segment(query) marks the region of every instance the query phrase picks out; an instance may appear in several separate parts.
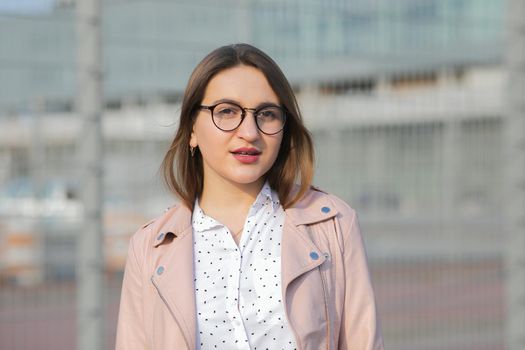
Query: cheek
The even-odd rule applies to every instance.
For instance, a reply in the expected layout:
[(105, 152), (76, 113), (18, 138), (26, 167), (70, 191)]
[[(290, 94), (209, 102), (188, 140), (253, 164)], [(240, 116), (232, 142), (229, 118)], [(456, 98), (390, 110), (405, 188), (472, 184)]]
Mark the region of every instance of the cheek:
[(201, 153), (205, 160), (212, 161), (215, 159), (220, 159), (224, 154), (227, 150), (227, 138), (223, 137), (226, 135), (217, 134), (217, 129), (212, 125), (212, 129), (207, 125), (202, 125), (194, 129), (194, 134), (195, 134), (199, 149)]
[(194, 139), (200, 148), (206, 148), (209, 144), (213, 144), (216, 140), (215, 130), (211, 129), (205, 119), (199, 116), (196, 121), (193, 127), (193, 132), (192, 134)]
[(269, 140), (269, 142), (267, 143), (271, 149), (271, 154), (274, 161), (276, 159), (280, 149), (282, 141), (282, 136), (277, 138)]

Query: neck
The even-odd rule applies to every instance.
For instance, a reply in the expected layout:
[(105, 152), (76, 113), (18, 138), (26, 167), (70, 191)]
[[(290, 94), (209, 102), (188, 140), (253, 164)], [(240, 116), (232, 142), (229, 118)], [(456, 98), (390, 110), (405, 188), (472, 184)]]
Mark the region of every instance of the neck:
[(198, 203), (205, 213), (218, 213), (216, 214), (227, 212), (233, 213), (246, 212), (255, 200), (264, 183), (264, 179), (261, 179), (253, 183), (247, 184), (242, 184), (232, 183), (224, 180), (219, 183), (209, 183), (204, 178), (203, 190)]

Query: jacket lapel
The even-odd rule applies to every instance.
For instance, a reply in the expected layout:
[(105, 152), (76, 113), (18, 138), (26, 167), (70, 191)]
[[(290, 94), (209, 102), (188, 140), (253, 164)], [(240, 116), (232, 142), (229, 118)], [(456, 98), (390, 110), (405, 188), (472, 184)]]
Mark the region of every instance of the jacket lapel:
[(294, 223), (287, 219), (284, 226), (281, 245), (282, 245), (281, 261), (282, 287), (283, 295), (285, 298), (288, 285), (296, 278), (306, 272), (317, 267), (325, 261), (325, 257), (308, 237), (303, 227), (296, 227)]
[(331, 201), (323, 193), (316, 191), (308, 191), (306, 195), (294, 206), (285, 210), (286, 216), (281, 245), (282, 264), (281, 268), (282, 278), (282, 287), (283, 297), (286, 298), (286, 291), (289, 284), (296, 278), (302, 274), (322, 264), (327, 259), (324, 255), (312, 241), (308, 235), (305, 226), (311, 224), (327, 220), (337, 215), (337, 211)]
[[(159, 232), (165, 232), (163, 241), (169, 239), (170, 234), (174, 235), (173, 240), (161, 248), (167, 249), (160, 257), (151, 280), (155, 286), (159, 294), (182, 331), (189, 349), (195, 349), (196, 327), (195, 302), (193, 256), (193, 236), (191, 224), (191, 212), (185, 206), (179, 206), (174, 214), (168, 222), (163, 225)], [(163, 242), (155, 242), (155, 246), (159, 249)]]

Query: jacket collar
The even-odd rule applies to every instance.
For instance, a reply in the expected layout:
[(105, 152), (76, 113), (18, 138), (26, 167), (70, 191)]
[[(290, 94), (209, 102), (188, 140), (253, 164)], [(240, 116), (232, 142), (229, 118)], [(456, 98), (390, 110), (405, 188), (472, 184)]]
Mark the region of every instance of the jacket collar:
[[(296, 226), (312, 224), (330, 219), (338, 214), (337, 208), (326, 193), (318, 189), (313, 187), (296, 203), (292, 207), (285, 209), (286, 217)], [(171, 208), (163, 215), (166, 219), (159, 227), (157, 231), (159, 234), (154, 237), (153, 246), (157, 247), (169, 238), (170, 233), (178, 239), (181, 235), (189, 233), (191, 226), (192, 213), (190, 209), (184, 205), (180, 204)]]
[[(163, 216), (165, 219), (158, 225), (158, 229), (154, 230), (158, 233), (154, 237), (152, 244), (155, 247), (157, 247), (169, 239), (180, 238), (184, 235), (188, 234), (191, 230), (191, 221), (192, 213), (189, 208), (182, 204), (178, 204), (167, 210), (167, 211)], [(170, 237), (171, 234), (175, 237)]]
[(330, 198), (328, 194), (314, 187), (311, 188), (298, 202), (291, 207), (285, 210), (287, 216), (296, 226), (312, 224), (330, 219), (338, 214), (338, 210)]

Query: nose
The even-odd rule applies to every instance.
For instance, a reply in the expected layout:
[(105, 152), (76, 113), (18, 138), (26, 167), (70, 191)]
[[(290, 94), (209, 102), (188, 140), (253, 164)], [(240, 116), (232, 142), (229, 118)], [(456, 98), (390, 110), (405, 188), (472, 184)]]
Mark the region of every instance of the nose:
[(241, 123), (237, 129), (237, 135), (242, 138), (246, 140), (251, 142), (255, 140), (260, 136), (259, 132), (254, 115), (252, 110), (245, 110), (245, 116)]

